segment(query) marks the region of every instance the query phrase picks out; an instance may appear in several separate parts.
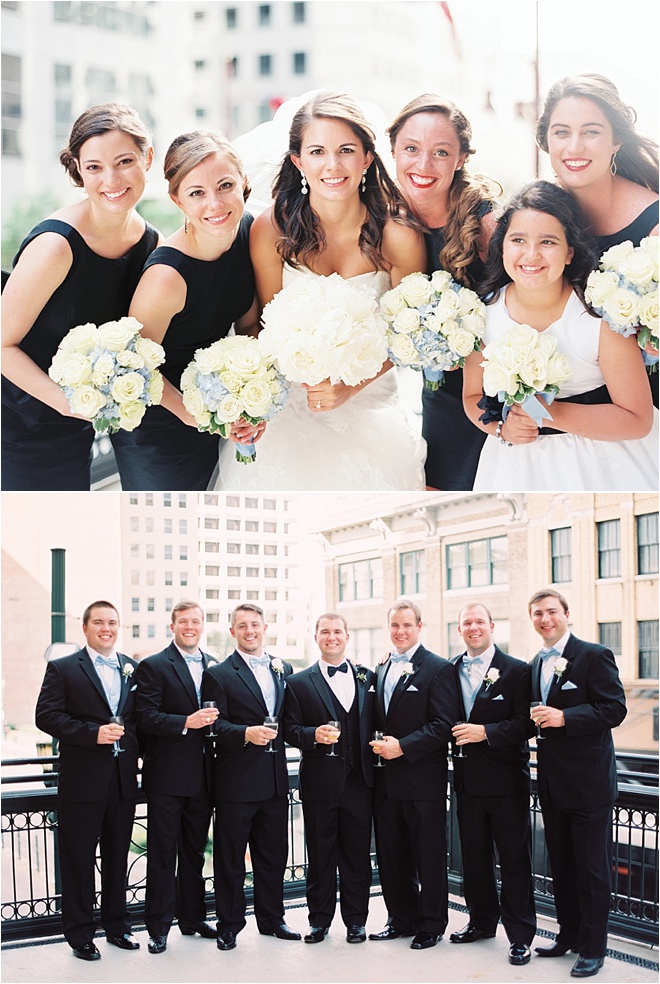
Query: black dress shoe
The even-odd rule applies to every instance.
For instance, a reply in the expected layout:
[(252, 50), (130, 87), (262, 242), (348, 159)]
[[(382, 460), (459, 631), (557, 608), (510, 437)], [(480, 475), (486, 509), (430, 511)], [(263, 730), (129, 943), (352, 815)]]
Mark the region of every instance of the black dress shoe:
[(579, 978), (595, 976), (602, 967), (604, 963), (604, 957), (594, 958), (579, 956), (574, 965), (571, 971), (571, 976)]
[(328, 933), (328, 927), (322, 927), (310, 926), (308, 932), (304, 937), (304, 942), (306, 943), (313, 944), (322, 942)]
[(125, 934), (111, 936), (106, 935), (107, 942), (122, 949), (129, 950), (137, 950), (140, 945), (136, 938), (131, 933), (123, 933)]
[(438, 941), (442, 939), (442, 935), (422, 931), (416, 934), (411, 944), (411, 948), (420, 950), (432, 947), (436, 945)]
[(531, 960), (531, 952), (529, 946), (523, 943), (519, 943), (513, 942), (510, 947), (508, 955), (509, 963), (513, 965), (525, 965)]
[(281, 924), (271, 931), (263, 931), (262, 935), (274, 936), (279, 939), (284, 940), (298, 941), (301, 940), (301, 934), (293, 930), (283, 921)]
[(366, 941), (366, 931), (364, 926), (360, 925), (353, 925), (348, 927), (347, 928), (346, 939), (348, 943), (360, 943)]
[(388, 924), (383, 930), (378, 933), (370, 933), (368, 938), (373, 941), (392, 940), (402, 937), (411, 936), (415, 935), (412, 933), (406, 933), (396, 930), (392, 925)]
[(148, 939), (148, 952), (152, 954), (158, 954), (164, 952), (167, 948), (167, 935), (156, 935)]
[(213, 939), (217, 938), (217, 929), (209, 923), (205, 921), (189, 922), (179, 921), (179, 929), (182, 935), (193, 935), (196, 933), (205, 938)]
[(73, 947), (72, 950), (74, 956), (82, 960), (91, 961), (98, 960), (101, 958), (101, 954), (93, 942), (89, 942), (79, 947)]
[(230, 950), (236, 947), (236, 935), (231, 931), (226, 931), (217, 934), (217, 948), (224, 951)]
[(490, 939), (495, 937), (495, 932), (488, 932), (480, 929), (468, 923), (461, 931), (451, 933), (449, 938), (452, 943), (470, 943), (484, 939)]
[(572, 948), (558, 941), (556, 941), (548, 947), (535, 946), (535, 952), (541, 957), (560, 957), (566, 954)]

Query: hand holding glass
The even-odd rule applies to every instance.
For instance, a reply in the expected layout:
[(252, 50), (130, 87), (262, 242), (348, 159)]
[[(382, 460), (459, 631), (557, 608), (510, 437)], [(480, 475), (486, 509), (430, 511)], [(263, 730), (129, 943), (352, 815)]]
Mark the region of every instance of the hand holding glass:
[[(264, 725), (274, 731), (277, 732), (279, 728), (279, 722), (277, 717), (273, 716), (267, 716), (264, 720)], [(276, 751), (273, 745), (273, 738), (268, 743), (265, 750), (269, 753), (275, 753)]]
[[(123, 717), (119, 715), (113, 715), (110, 719), (110, 723), (119, 725), (123, 727), (124, 723)], [(113, 753), (116, 758), (119, 753), (126, 750), (120, 747), (120, 740), (115, 740), (113, 744)]]
[[(384, 733), (381, 731), (374, 731), (371, 739), (375, 742), (384, 740)], [(385, 763), (383, 762), (380, 754), (376, 753), (376, 762), (374, 762), (374, 767), (385, 767)]]
[[(332, 735), (328, 737), (329, 741), (334, 743), (338, 742), (341, 732), (341, 728), (340, 721), (332, 720), (327, 722), (328, 726), (333, 728), (337, 731), (336, 735)], [(325, 754), (329, 757), (338, 757), (333, 743), (333, 746), (330, 751)]]
[[(536, 730), (536, 735), (537, 741), (545, 739), (545, 736), (541, 733), (541, 729), (540, 724), (537, 723)], [(535, 701), (530, 703), (530, 711), (536, 707), (545, 706), (543, 701)]]
[[(216, 708), (218, 704), (214, 701), (203, 701), (202, 704), (202, 708)], [(211, 737), (215, 736), (215, 730), (213, 722), (211, 722), (208, 727), (206, 733), (207, 737)]]
[[(458, 749), (453, 752), (453, 758), (463, 758), (467, 757), (463, 747), (457, 744), (456, 747)], [(455, 725), (462, 725), (468, 723), (464, 720), (455, 721)]]

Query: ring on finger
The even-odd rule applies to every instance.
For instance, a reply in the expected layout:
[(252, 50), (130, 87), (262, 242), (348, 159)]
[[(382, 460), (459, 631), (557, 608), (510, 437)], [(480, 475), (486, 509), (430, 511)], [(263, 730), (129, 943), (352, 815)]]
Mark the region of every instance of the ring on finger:
[(322, 405), (320, 400), (318, 400), (316, 404), (316, 409), (319, 410), (320, 410)]

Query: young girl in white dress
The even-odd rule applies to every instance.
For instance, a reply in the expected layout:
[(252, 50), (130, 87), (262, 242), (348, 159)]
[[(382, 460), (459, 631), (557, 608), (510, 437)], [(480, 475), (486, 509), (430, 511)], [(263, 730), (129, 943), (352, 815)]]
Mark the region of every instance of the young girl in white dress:
[(502, 405), (494, 398), (483, 399), (483, 356), (477, 352), (467, 359), (464, 376), (464, 402), (467, 415), (489, 434), (481, 454), (474, 487), (477, 491), (656, 490), (658, 486), (658, 421), (652, 403), (641, 352), (634, 337), (625, 338), (591, 313), (584, 303), (583, 287), (593, 264), (591, 248), (574, 198), (560, 187), (544, 181), (534, 181), (513, 195), (492, 237), (483, 292), (488, 302), (485, 344), (499, 338), (513, 325), (526, 324), (557, 339), (557, 350), (568, 357), (572, 373), (549, 408), (540, 397), (535, 398), (548, 412), (539, 426), (520, 406), (514, 405), (502, 423)]
[[(296, 112), (289, 131), (289, 147), (273, 188), (274, 204), (256, 218), (251, 230), (250, 247), (255, 273), (258, 299), (262, 308), (291, 280), (338, 274), (378, 298), (408, 274), (426, 268), (423, 234), (398, 215), (402, 200), (376, 151), (374, 134), (359, 106), (347, 95), (320, 91)], [(233, 447), (221, 450), (219, 490), (423, 490), (424, 442), (409, 424), (405, 407), (399, 398), (395, 373), (387, 362), (378, 376), (353, 387), (327, 380), (313, 386), (292, 385), (289, 404), (268, 423), (253, 464), (236, 463)]]

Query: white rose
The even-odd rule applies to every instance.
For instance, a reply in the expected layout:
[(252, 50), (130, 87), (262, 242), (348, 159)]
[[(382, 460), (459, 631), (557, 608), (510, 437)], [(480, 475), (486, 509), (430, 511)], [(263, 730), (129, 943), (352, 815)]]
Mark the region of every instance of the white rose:
[(219, 373), (220, 380), (229, 392), (237, 395), (240, 391), (242, 383), (241, 377), (236, 372), (225, 370)]
[(324, 348), (314, 336), (297, 333), (284, 340), (282, 349), (278, 356), (280, 369), (287, 379), (294, 382), (304, 382), (313, 385), (328, 377), (325, 367), (326, 352)]
[(603, 310), (608, 319), (612, 321), (617, 325), (624, 327), (637, 324), (639, 320), (639, 298), (633, 291), (622, 288), (618, 288), (610, 294), (603, 304)]
[(241, 417), (242, 409), (241, 401), (232, 394), (229, 394), (221, 399), (215, 411), (215, 416), (220, 423), (232, 423)]
[(147, 384), (147, 391), (149, 402), (153, 405), (158, 405), (161, 403), (164, 386), (164, 382), (162, 374), (158, 371), (154, 371)]
[(600, 264), (603, 269), (619, 270), (622, 262), (627, 257), (633, 252), (633, 245), (631, 241), (626, 241), (612, 247), (603, 253), (600, 259)]
[(115, 351), (119, 352), (125, 349), (130, 341), (135, 336), (135, 326), (137, 325), (139, 331), (139, 324), (134, 318), (124, 318), (117, 321), (112, 321), (99, 326), (98, 331), (98, 345), (111, 351)]
[(413, 307), (428, 303), (434, 291), (430, 280), (425, 274), (419, 273), (415, 273), (405, 276), (398, 286), (401, 293), (406, 302)]
[(204, 402), (203, 396), (199, 390), (193, 389), (186, 389), (183, 393), (183, 399), (184, 405), (200, 426), (208, 426), (211, 420), (211, 415)]
[(390, 335), (389, 346), (393, 359), (398, 363), (405, 366), (422, 365), (424, 360), (423, 360), (409, 335), (398, 334)]
[(629, 281), (636, 287), (645, 287), (653, 281), (654, 269), (654, 264), (653, 259), (646, 251), (639, 249), (635, 249), (631, 254), (624, 258), (619, 271), (624, 278)]
[(117, 364), (123, 367), (133, 370), (137, 370), (143, 368), (145, 364), (144, 359), (136, 352), (129, 350), (125, 350), (117, 354)]
[(226, 343), (223, 347), (226, 369), (234, 372), (241, 376), (255, 374), (261, 367), (262, 361), (259, 346), (256, 339), (249, 336), (238, 336), (222, 340)]
[(397, 332), (409, 334), (417, 330), (420, 325), (420, 316), (417, 310), (413, 308), (406, 308), (397, 314), (393, 321), (392, 328)]
[(532, 351), (521, 364), (519, 370), (519, 375), (523, 382), (528, 386), (539, 392), (544, 390), (547, 384), (546, 375), (547, 361), (540, 353)]
[(592, 271), (589, 275), (585, 292), (585, 296), (587, 300), (593, 307), (602, 308), (605, 302), (618, 287), (619, 282), (618, 275), (613, 271), (608, 271), (602, 272), (596, 271)]
[(461, 317), (484, 308), (483, 303), (476, 292), (468, 288), (463, 287), (458, 291), (459, 307), (459, 313)]
[(394, 288), (383, 295), (380, 300), (380, 310), (384, 318), (389, 322), (393, 321), (397, 314), (406, 308), (406, 302), (399, 288)]
[(466, 357), (474, 350), (475, 340), (475, 336), (470, 332), (462, 329), (458, 329), (447, 336), (448, 343), (453, 352), (460, 357)]
[(56, 382), (63, 386), (69, 386), (73, 387), (90, 382), (92, 377), (92, 363), (82, 353), (57, 351), (49, 369), (49, 376)]
[(111, 394), (113, 398), (118, 404), (129, 403), (135, 401), (141, 396), (144, 391), (144, 378), (136, 372), (130, 372), (118, 377), (113, 383), (111, 389)]
[(443, 321), (454, 319), (459, 315), (460, 303), (458, 294), (452, 290), (447, 290), (442, 295), (434, 308), (434, 315)]
[(154, 369), (165, 361), (165, 352), (163, 347), (151, 339), (139, 335), (135, 341), (135, 350), (142, 358), (146, 367), (150, 370)]
[(180, 384), (181, 391), (183, 392), (196, 384), (196, 379), (198, 371), (196, 363), (193, 361), (186, 367), (181, 375)]
[(225, 364), (225, 354), (218, 342), (204, 349), (198, 349), (195, 353), (195, 361), (198, 371), (203, 375), (208, 375), (224, 368)]
[(659, 251), (659, 238), (656, 236), (650, 236), (643, 239), (640, 244), (640, 249), (644, 250), (652, 259), (654, 266), (654, 273), (653, 278), (657, 283), (658, 279)]
[(126, 431), (133, 431), (141, 422), (145, 412), (145, 408), (144, 404), (138, 401), (132, 401), (121, 405), (119, 409), (119, 428)]
[(502, 338), (502, 341), (509, 347), (514, 350), (522, 349), (536, 344), (538, 333), (535, 329), (528, 325), (521, 323), (511, 327)]
[(105, 382), (115, 373), (116, 366), (114, 357), (109, 353), (103, 353), (95, 360), (93, 371), (95, 384), (100, 385), (96, 381), (97, 378)]
[(255, 377), (248, 381), (240, 393), (240, 397), (244, 410), (250, 417), (257, 418), (262, 417), (267, 413), (271, 406), (272, 398), (270, 387), (267, 377)]
[(507, 370), (504, 366), (493, 361), (487, 361), (483, 366), (483, 388), (485, 393), (490, 396), (496, 396), (502, 391), (513, 396), (518, 390), (517, 374)]
[(77, 326), (69, 331), (62, 341), (59, 347), (61, 351), (87, 353), (97, 345), (97, 336), (98, 330), (95, 325), (91, 323)]
[(94, 418), (104, 406), (106, 401), (104, 396), (95, 387), (88, 385), (82, 385), (75, 388), (70, 398), (70, 407), (73, 413), (78, 414), (90, 420)]
[(484, 338), (486, 323), (485, 306), (480, 306), (482, 307), (461, 316), (461, 324), (462, 328), (469, 331), (478, 338)]
[(658, 291), (656, 290), (645, 295), (640, 299), (639, 308), (639, 318), (640, 324), (649, 328), (654, 335), (658, 335)]
[(452, 282), (452, 277), (447, 271), (441, 270), (437, 270), (431, 276), (431, 286), (434, 292), (441, 293), (447, 289)]
[(572, 374), (570, 363), (566, 355), (555, 351), (550, 357), (547, 364), (546, 373), (546, 385), (554, 385), (560, 387)]

